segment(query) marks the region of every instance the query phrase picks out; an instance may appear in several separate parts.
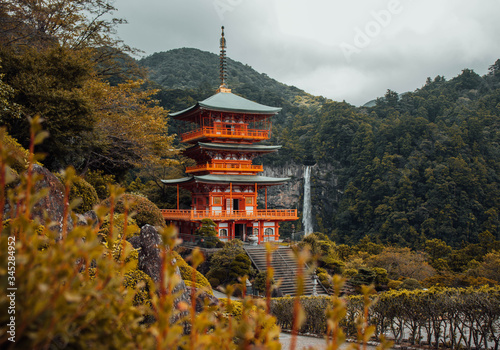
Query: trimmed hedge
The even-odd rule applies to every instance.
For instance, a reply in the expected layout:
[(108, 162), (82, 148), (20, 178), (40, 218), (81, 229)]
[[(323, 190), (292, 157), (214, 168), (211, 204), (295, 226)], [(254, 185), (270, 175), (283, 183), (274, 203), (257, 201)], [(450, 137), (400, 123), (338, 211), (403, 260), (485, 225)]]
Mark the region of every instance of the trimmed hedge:
[[(96, 191), (93, 186), (81, 177), (79, 176), (75, 176), (71, 185), (70, 189), (69, 198), (70, 202), (76, 199), (81, 199), (82, 202), (74, 209), (74, 212), (81, 214), (83, 214), (93, 209), (94, 205), (96, 205), (99, 201)], [(60, 181), (64, 183), (64, 178), (62, 174), (58, 173), (54, 175), (60, 180)]]
[(234, 317), (238, 320), (240, 320), (241, 319), (243, 306), (242, 302), (237, 300), (231, 299), (230, 303), (228, 305), (228, 299), (226, 298), (220, 298), (219, 300), (221, 304), (220, 308), (225, 310), (226, 312)]
[[(193, 269), (178, 253), (174, 251), (173, 255), (175, 258), (180, 271), (181, 277), (185, 282), (186, 284), (191, 285), (192, 283), (192, 275)], [(200, 271), (195, 270), (195, 287), (204, 289), (208, 293), (213, 295), (213, 290), (211, 285), (205, 276), (199, 272)]]
[[(495, 287), (469, 288), (432, 288), (428, 290), (394, 290), (377, 294), (377, 302), (370, 308), (370, 323), (376, 326), (376, 335), (385, 334), (392, 335), (397, 344), (406, 341), (415, 344), (445, 345), (452, 348), (472, 346), (476, 348), (498, 348), (500, 344), (500, 334), (497, 329), (500, 324), (500, 286)], [(299, 332), (322, 335), (326, 333), (327, 322), (324, 310), (333, 304), (331, 297), (301, 297), (300, 300), (305, 312), (306, 319)], [(285, 329), (291, 329), (293, 320), (293, 297), (271, 299), (271, 313), (276, 317), (278, 325)], [(347, 334), (352, 336), (356, 334), (356, 318), (363, 312), (363, 301), (362, 296), (350, 296), (344, 298), (347, 304), (347, 314), (341, 324)]]
[[(123, 233), (124, 223), (124, 218), (123, 214), (113, 214), (113, 233), (115, 238), (121, 237)], [(134, 236), (138, 236), (140, 234), (140, 230), (135, 220), (131, 217), (127, 217), (127, 228), (126, 239), (130, 238)], [(109, 234), (110, 218), (109, 213), (104, 219), (100, 226), (99, 233), (102, 238), (106, 241)]]
[[(149, 224), (153, 226), (158, 226), (162, 227), (165, 226), (165, 221), (159, 208), (153, 203), (146, 198), (138, 195), (130, 194), (123, 194), (115, 204), (115, 208), (114, 209), (116, 213), (123, 213), (125, 209), (124, 203), (128, 202), (130, 206), (129, 213), (135, 213), (134, 217), (139, 227)], [(101, 203), (110, 208), (110, 199), (108, 198)]]
[(94, 205), (98, 203), (99, 199), (97, 195), (96, 191), (93, 186), (86, 181), (80, 177), (75, 177), (72, 185), (70, 191), (70, 201), (77, 198), (82, 198), (82, 203), (78, 207), (73, 210), (76, 212), (82, 214), (93, 209)]

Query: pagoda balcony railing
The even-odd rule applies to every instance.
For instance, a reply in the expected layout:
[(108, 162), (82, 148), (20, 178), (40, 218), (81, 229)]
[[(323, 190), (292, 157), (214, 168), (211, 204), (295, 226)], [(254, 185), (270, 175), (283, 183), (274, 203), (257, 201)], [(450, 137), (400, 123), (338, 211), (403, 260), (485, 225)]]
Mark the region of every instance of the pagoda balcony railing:
[(184, 133), (181, 136), (182, 142), (187, 142), (203, 138), (220, 138), (231, 139), (254, 140), (265, 140), (269, 138), (269, 131), (267, 130), (252, 129), (242, 130), (237, 130), (225, 129), (210, 127), (203, 127), (203, 128)]
[(252, 211), (253, 210), (228, 210), (224, 209), (220, 210), (205, 211), (201, 210), (186, 210), (162, 209), (161, 211), (164, 219), (169, 220), (194, 221), (203, 220), (201, 219), (209, 218), (215, 221), (236, 220), (267, 220), (290, 221), (297, 220), (298, 218), (296, 209), (260, 209)]
[(206, 164), (202, 164), (186, 168), (186, 173), (190, 173), (202, 171), (214, 171), (235, 172), (263, 172), (263, 165), (243, 164), (220, 164), (208, 163)]

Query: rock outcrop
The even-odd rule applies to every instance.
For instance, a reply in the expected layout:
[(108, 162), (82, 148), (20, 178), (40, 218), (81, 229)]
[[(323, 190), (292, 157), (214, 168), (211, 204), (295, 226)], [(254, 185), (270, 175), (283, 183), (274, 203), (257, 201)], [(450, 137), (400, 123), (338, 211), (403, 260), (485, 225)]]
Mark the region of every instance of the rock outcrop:
[[(332, 220), (337, 208), (340, 196), (339, 176), (340, 170), (331, 164), (317, 164), (311, 167), (311, 195), (313, 227), (315, 231), (323, 231), (328, 232), (328, 228), (332, 226)], [(263, 176), (280, 177), (289, 177), (292, 179), (284, 185), (269, 187), (268, 192), (268, 207), (275, 209), (298, 209), (299, 217), (302, 217), (303, 205), (304, 183), (304, 177), (305, 165), (290, 162), (282, 166), (268, 165), (264, 165), (264, 169)], [(299, 220), (297, 231), (300, 231), (301, 219)], [(259, 192), (259, 199), (263, 200), (263, 195)], [(282, 234), (286, 233), (282, 230)]]
[[(139, 236), (129, 238), (128, 240), (136, 250), (139, 248), (139, 259), (138, 268), (150, 276), (153, 281), (157, 283), (160, 281), (160, 276), (162, 267), (162, 263), (160, 253), (160, 248), (163, 244), (160, 236), (155, 227), (150, 225), (144, 225), (141, 229)], [(175, 301), (176, 306), (181, 301), (183, 301), (190, 305), (190, 292), (181, 278), (181, 282), (177, 285), (173, 291), (174, 294), (179, 293), (179, 297)], [(176, 270), (176, 274), (180, 276), (179, 268), (177, 266)]]
[[(214, 306), (219, 305), (219, 299), (214, 296), (204, 291), (198, 290), (200, 289), (195, 288), (196, 298), (195, 304), (195, 308), (196, 312), (201, 312), (205, 306), (205, 305), (210, 306)], [(187, 289), (189, 295), (191, 295), (191, 291), (193, 287), (188, 286)]]
[[(65, 190), (64, 186), (58, 178), (47, 169), (37, 164), (33, 164), (33, 176), (36, 180), (34, 187), (34, 193), (40, 193), (43, 189), (48, 191), (47, 195), (37, 201), (31, 209), (31, 217), (34, 219), (38, 219), (41, 224), (44, 224), (48, 218), (51, 222), (49, 228), (58, 233), (60, 239), (62, 234), (64, 210), (65, 206), (64, 195)], [(67, 216), (67, 226), (68, 230), (71, 230), (73, 226), (73, 221), (70, 215)], [(8, 218), (12, 208), (7, 204), (4, 211), (5, 214)]]

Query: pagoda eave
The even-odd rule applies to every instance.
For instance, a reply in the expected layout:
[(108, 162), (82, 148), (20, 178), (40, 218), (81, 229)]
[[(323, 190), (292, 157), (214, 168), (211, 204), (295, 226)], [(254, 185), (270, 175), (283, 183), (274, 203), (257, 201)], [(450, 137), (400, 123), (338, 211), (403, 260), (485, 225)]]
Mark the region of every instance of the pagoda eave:
[(265, 115), (272, 116), (281, 111), (281, 108), (263, 105), (249, 100), (229, 92), (219, 92), (217, 94), (197, 103), (193, 106), (175, 113), (171, 113), (170, 116), (178, 120), (184, 120), (188, 121), (191, 117), (199, 114), (202, 110), (217, 112), (227, 112), (243, 114)]
[(208, 174), (206, 175), (197, 175), (176, 179), (160, 180), (166, 185), (174, 185), (181, 184), (185, 185), (194, 183), (209, 184), (225, 184), (252, 185), (256, 184), (262, 186), (282, 185), (290, 180), (290, 178), (276, 178), (252, 175), (240, 175), (218, 174)]

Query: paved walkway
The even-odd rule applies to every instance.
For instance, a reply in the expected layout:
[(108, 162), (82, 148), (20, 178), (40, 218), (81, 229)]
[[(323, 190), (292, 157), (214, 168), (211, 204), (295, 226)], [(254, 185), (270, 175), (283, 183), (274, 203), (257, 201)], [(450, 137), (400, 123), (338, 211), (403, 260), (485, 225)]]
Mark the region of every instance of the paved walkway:
[[(314, 337), (306, 336), (297, 336), (296, 345), (296, 349), (299, 350), (313, 348), (316, 350), (322, 350), (326, 348), (326, 340), (323, 338)], [(292, 338), (291, 334), (287, 333), (280, 333), (280, 342), (283, 350), (286, 350), (290, 348), (291, 338)], [(346, 349), (350, 343), (344, 343), (339, 349)], [(366, 349), (371, 350), (377, 349), (373, 346), (367, 346)]]
[[(214, 289), (213, 290), (213, 295), (217, 298), (219, 299), (223, 298), (227, 298), (227, 295)], [(231, 300), (240, 300), (242, 299), (232, 296), (231, 295)]]

